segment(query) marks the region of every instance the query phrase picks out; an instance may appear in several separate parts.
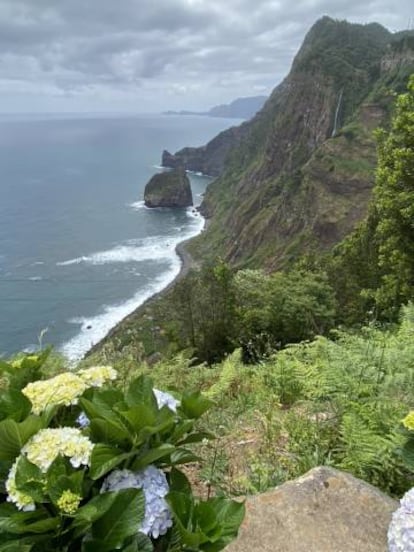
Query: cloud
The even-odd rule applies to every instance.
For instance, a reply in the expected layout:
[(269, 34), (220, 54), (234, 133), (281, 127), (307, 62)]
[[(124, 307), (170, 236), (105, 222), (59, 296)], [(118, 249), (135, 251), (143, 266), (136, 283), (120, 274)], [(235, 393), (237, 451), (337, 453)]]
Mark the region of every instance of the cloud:
[(412, 11), (411, 0), (326, 0), (245, 0), (79, 0), (0, 0), (0, 107), (5, 94), (16, 92), (16, 110), (21, 102), (30, 107), (31, 99), (42, 97), (45, 101), (52, 96), (66, 98), (68, 108), (80, 106), (83, 97), (88, 107), (93, 99), (96, 108), (125, 104), (128, 109), (203, 108), (215, 103), (230, 100), (238, 96), (270, 91), (285, 75), (306, 32), (315, 20), (325, 14), (338, 18), (361, 22), (378, 21), (392, 30), (407, 28)]

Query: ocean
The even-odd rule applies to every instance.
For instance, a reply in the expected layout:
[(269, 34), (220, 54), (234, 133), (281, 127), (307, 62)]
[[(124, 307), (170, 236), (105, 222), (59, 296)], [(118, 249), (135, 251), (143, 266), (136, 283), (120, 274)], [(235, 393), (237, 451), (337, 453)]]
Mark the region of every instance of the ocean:
[[(73, 361), (78, 360), (115, 325), (152, 295), (163, 289), (179, 272), (180, 262), (174, 250), (178, 243), (201, 232), (205, 221), (193, 209), (146, 209), (143, 203), (143, 193), (146, 182), (157, 171), (163, 148), (173, 152), (187, 145), (202, 145), (222, 130), (237, 123), (233, 120), (203, 117), (110, 115), (100, 116), (36, 116), (1, 116), (0, 122), (0, 357), (38, 347), (40, 334), (45, 330), (42, 342), (52, 345)], [(195, 203), (199, 205), (209, 177), (190, 174)]]

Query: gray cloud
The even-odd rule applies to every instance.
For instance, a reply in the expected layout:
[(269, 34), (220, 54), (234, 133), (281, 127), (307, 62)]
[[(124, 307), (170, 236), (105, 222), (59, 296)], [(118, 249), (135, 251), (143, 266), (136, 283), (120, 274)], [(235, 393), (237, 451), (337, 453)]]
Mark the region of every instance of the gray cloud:
[(10, 99), (14, 94), (16, 109), (41, 97), (43, 106), (54, 98), (63, 98), (59, 105), (72, 109), (83, 105), (107, 108), (122, 105), (129, 109), (202, 108), (243, 95), (252, 95), (262, 91), (269, 92), (287, 72), (294, 55), (310, 25), (322, 15), (362, 22), (377, 21), (392, 30), (407, 28), (412, 16), (412, 0), (302, 0), (217, 0), (45, 0), (0, 0), (0, 106), (10, 106)]

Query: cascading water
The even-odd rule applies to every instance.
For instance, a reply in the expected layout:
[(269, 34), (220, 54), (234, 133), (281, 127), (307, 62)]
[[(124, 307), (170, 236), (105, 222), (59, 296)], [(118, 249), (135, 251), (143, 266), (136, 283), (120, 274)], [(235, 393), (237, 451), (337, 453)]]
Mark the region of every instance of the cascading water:
[(333, 130), (331, 136), (332, 138), (335, 137), (337, 129), (338, 118), (342, 101), (343, 95), (343, 89), (342, 89), (339, 96), (337, 105), (335, 113), (334, 124)]

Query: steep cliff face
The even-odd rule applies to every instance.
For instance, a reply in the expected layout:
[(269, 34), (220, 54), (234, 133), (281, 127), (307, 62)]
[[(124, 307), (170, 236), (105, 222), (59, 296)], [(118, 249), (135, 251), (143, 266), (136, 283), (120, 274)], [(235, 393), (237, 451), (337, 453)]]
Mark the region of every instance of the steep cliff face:
[[(406, 36), (404, 48), (386, 29), (377, 24), (359, 25), (336, 21), (326, 17), (316, 23), (308, 33), (287, 77), (274, 91), (262, 110), (243, 129), (243, 135), (238, 143), (227, 144), (227, 156), (223, 173), (208, 189), (202, 208), (203, 213), (212, 219), (207, 231), (194, 242), (193, 251), (204, 256), (221, 255), (235, 265), (265, 265), (273, 269), (289, 263), (302, 253), (331, 247), (346, 235), (365, 214), (374, 178), (373, 171), (376, 159), (372, 129), (387, 122), (392, 101), (390, 90), (400, 84), (414, 68), (411, 58), (412, 49)], [(386, 57), (393, 60), (398, 53), (398, 61), (385, 62)]]

